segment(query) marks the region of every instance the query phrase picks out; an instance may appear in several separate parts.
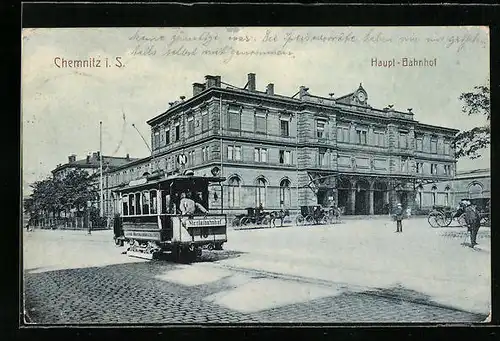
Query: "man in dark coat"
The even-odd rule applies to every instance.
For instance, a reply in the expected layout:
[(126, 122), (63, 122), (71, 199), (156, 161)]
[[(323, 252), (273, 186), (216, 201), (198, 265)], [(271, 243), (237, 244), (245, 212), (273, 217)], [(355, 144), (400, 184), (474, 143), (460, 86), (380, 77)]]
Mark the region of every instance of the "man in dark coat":
[(465, 210), (464, 208), (465, 214), (465, 220), (467, 224), (468, 230), (470, 233), (471, 244), (469, 246), (473, 248), (476, 244), (477, 245), (476, 239), (478, 231), (480, 227), (480, 217), (479, 213), (476, 208), (470, 202), (466, 201), (465, 203), (464, 201)]
[(394, 219), (396, 222), (397, 230), (394, 232), (402, 232), (402, 226), (403, 214), (404, 214), (401, 203), (398, 203), (393, 215)]

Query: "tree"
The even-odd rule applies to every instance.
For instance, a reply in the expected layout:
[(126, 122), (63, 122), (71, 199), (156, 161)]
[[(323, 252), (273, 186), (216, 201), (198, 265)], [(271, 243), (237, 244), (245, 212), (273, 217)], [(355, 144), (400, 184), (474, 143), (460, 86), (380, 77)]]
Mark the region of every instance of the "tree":
[(490, 108), (490, 94), (489, 87), (485, 86), (475, 86), (473, 91), (463, 93), (458, 97), (463, 103), (462, 111), (470, 116), (471, 115), (486, 115), (487, 124), (484, 126), (480, 126), (458, 133), (455, 137), (453, 143), (456, 158), (467, 157), (475, 159), (480, 157), (479, 151), (489, 146), (490, 142), (490, 117), (491, 113)]
[(32, 195), (24, 200), (24, 210), (32, 216), (48, 218), (51, 216), (55, 218), (56, 216), (60, 217), (61, 212), (69, 213), (73, 209), (80, 211), (86, 208), (87, 201), (95, 201), (97, 198), (97, 190), (95, 185), (94, 178), (85, 171), (76, 169), (71, 171), (63, 179), (49, 178), (36, 182), (31, 185), (33, 189)]

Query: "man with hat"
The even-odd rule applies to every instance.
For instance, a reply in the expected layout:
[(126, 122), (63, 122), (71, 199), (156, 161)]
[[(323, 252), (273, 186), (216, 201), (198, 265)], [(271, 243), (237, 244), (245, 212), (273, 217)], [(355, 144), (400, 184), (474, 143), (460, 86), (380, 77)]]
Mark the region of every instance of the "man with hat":
[(477, 234), (480, 227), (480, 216), (477, 210), (474, 205), (472, 205), (470, 201), (464, 200), (461, 203), (461, 205), (464, 209), (465, 219), (470, 235), (471, 242), (470, 247), (472, 248), (477, 245), (476, 240)]
[(401, 203), (398, 203), (393, 216), (394, 220), (396, 221), (397, 229), (395, 232), (402, 232), (402, 227), (403, 213), (404, 215)]

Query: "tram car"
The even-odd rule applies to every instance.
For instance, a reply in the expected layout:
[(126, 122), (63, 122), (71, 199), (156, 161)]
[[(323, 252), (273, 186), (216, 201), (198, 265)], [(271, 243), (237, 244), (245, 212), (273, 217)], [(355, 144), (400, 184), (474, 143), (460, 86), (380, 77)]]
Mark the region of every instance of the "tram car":
[(121, 211), (119, 219), (119, 233), (115, 232), (115, 243), (128, 243), (127, 256), (152, 259), (164, 253), (171, 253), (175, 261), (193, 261), (202, 254), (202, 248), (215, 249), (222, 249), (222, 245), (227, 241), (227, 216), (223, 212), (223, 206), (215, 211), (209, 207), (209, 189), (214, 183), (220, 185), (222, 194), (222, 183), (226, 179), (218, 176), (195, 176), (192, 171), (186, 171), (181, 174), (166, 176), (145, 177), (132, 181), (126, 186), (114, 191), (121, 200)]

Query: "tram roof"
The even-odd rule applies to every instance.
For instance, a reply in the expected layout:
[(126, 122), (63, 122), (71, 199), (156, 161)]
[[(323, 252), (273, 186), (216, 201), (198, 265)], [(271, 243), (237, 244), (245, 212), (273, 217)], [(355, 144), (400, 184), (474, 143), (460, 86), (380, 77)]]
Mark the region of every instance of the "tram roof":
[[(208, 176), (184, 175), (169, 175), (171, 176), (162, 177), (149, 180), (145, 177), (132, 181), (128, 184), (119, 188), (113, 190), (114, 192), (127, 191), (136, 189), (141, 188), (150, 188), (154, 187), (159, 184), (167, 182), (171, 182), (181, 180), (204, 180), (208, 182), (222, 182), (226, 180), (226, 177)], [(142, 181), (143, 182), (135, 183), (134, 182)]]

